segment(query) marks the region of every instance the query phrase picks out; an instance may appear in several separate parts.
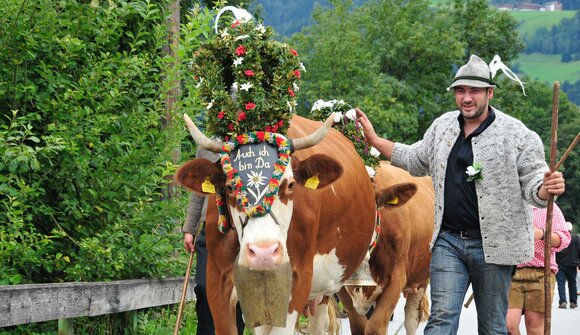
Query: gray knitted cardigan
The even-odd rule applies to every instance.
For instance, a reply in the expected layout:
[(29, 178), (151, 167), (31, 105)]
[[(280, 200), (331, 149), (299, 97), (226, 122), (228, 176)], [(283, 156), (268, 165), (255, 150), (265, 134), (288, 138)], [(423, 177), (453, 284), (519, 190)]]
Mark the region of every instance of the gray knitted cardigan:
[[(188, 233), (195, 234), (198, 226), (201, 221), (205, 221), (206, 216), (207, 204), (207, 197), (203, 196), (193, 193), (191, 193), (189, 200), (189, 204), (187, 209), (185, 221), (182, 227), (182, 233)], [(196, 158), (204, 158), (209, 160), (212, 162), (216, 162), (219, 158), (219, 154), (208, 151), (204, 149), (198, 149), (196, 153)]]
[[(476, 189), (478, 200), (480, 224), (485, 259), (487, 263), (514, 265), (530, 260), (533, 256), (533, 230), (531, 205), (538, 207), (547, 207), (547, 202), (538, 198), (537, 193), (543, 181), (543, 174), (548, 171), (542, 141), (536, 133), (530, 130), (520, 121), (493, 108), (496, 117), (493, 123), (482, 133), (472, 138), (474, 163), (481, 163), (483, 180), (476, 181)], [(434, 231), (430, 246), (432, 248), (441, 228), (444, 204), (444, 190), (447, 159), (460, 131), (458, 118), (459, 110), (444, 114), (435, 120), (425, 134), (422, 140), (411, 145), (395, 143), (391, 159), (392, 164), (401, 167), (416, 176), (431, 175), (436, 195)]]

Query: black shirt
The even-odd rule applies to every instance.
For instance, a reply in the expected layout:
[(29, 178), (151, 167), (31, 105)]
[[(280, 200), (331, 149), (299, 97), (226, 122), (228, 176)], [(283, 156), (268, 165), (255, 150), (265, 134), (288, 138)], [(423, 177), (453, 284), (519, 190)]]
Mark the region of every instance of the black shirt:
[[(475, 180), (468, 183), (466, 169), (473, 164), (472, 138), (482, 133), (495, 119), (495, 114), (491, 108), (489, 108), (489, 115), (479, 126), (476, 130), (466, 137), (464, 131), (464, 120), (461, 114), (458, 117), (461, 131), (452, 149), (448, 158), (445, 181), (444, 198), (444, 204), (445, 204), (442, 227), (455, 230), (479, 229), (480, 226), (479, 221), (478, 206)], [(483, 174), (488, 171), (482, 171)]]

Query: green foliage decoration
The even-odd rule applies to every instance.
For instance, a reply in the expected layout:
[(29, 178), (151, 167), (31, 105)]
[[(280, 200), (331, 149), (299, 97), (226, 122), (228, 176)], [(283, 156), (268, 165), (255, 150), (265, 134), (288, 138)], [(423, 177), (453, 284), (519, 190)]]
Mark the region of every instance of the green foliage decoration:
[(318, 100), (312, 105), (311, 114), (312, 119), (322, 121), (326, 120), (332, 113), (335, 113), (333, 127), (350, 140), (353, 144), (357, 152), (364, 162), (371, 177), (374, 177), (374, 170), (378, 167), (380, 162), (379, 158), (380, 154), (377, 149), (367, 144), (364, 140), (364, 136), (361, 127), (356, 120), (356, 112), (354, 108), (342, 100), (333, 99), (328, 101)]
[(198, 83), (199, 96), (207, 110), (207, 131), (213, 135), (226, 139), (234, 135), (263, 130), (285, 134), (288, 127), (288, 122), (295, 109), (296, 101), (295, 95), (298, 90), (303, 69), (296, 51), (286, 45), (271, 39), (272, 29), (253, 22), (236, 20), (229, 26), (224, 28), (219, 35), (211, 38), (194, 53), (192, 69), (192, 74)]

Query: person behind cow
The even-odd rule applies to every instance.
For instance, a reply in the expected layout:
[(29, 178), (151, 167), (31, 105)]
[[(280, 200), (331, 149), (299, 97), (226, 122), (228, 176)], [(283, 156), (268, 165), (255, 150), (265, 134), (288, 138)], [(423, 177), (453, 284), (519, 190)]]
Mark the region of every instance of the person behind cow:
[[(534, 244), (534, 258), (518, 265), (516, 271), (512, 279), (509, 294), (509, 304), (506, 321), (508, 333), (514, 335), (520, 335), (519, 325), (523, 313), (527, 335), (544, 334), (545, 306), (545, 299), (544, 250), (545, 244), (544, 237), (545, 233), (547, 209), (533, 207)], [(556, 261), (556, 253), (567, 247), (570, 243), (570, 234), (566, 227), (564, 216), (558, 206), (554, 204), (552, 216), (552, 229), (550, 237), (551, 249), (550, 267), (551, 271), (550, 279), (550, 295), (549, 306), (551, 304), (554, 291), (555, 273), (559, 273)]]
[[(197, 330), (196, 335), (211, 335), (215, 334), (213, 319), (208, 303), (206, 291), (206, 270), (208, 254), (206, 246), (205, 221), (207, 205), (207, 197), (198, 195), (191, 193), (185, 221), (182, 230), (184, 237), (183, 243), (187, 252), (197, 252), (197, 258), (195, 272), (195, 286), (194, 291), (196, 295), (196, 303), (195, 307), (198, 320)], [(198, 149), (196, 153), (196, 158), (205, 158), (213, 162), (219, 160), (219, 155), (204, 149)], [(238, 303), (236, 310), (238, 334), (242, 335), (245, 325), (242, 318), (241, 309)], [(203, 224), (195, 243), (195, 251), (193, 246), (194, 235), (198, 228), (199, 224)]]
[[(559, 308), (567, 308), (566, 289), (566, 280), (568, 283), (568, 288), (570, 304), (570, 308), (573, 309), (577, 307), (577, 287), (576, 283), (577, 269), (580, 264), (580, 236), (576, 234), (572, 234), (572, 239), (568, 247), (556, 253), (556, 260), (559, 270), (556, 276), (558, 285), (559, 299)], [(571, 222), (566, 222), (568, 230), (571, 232), (573, 228)]]
[(480, 57), (472, 55), (468, 63), (460, 68), (448, 90), (453, 90), (458, 110), (446, 113), (436, 119), (425, 133), (423, 139), (411, 145), (393, 142), (378, 136), (368, 118), (361, 110), (357, 108), (357, 117), (363, 129), (366, 141), (380, 151), (393, 165), (401, 167), (416, 176), (431, 175), (435, 191), (435, 225), (431, 245), (430, 278), (432, 309), (424, 334), (456, 334), (463, 301), (469, 285), (472, 284), (478, 315), (478, 334), (506, 334), (506, 316), (508, 305), (508, 293), (514, 266), (532, 258), (533, 254), (532, 214), (527, 203), (537, 207), (546, 207), (549, 195), (561, 195), (566, 187), (561, 172), (550, 173), (545, 161), (543, 145), (539, 136), (518, 120), (489, 105), (496, 87), (489, 67)]

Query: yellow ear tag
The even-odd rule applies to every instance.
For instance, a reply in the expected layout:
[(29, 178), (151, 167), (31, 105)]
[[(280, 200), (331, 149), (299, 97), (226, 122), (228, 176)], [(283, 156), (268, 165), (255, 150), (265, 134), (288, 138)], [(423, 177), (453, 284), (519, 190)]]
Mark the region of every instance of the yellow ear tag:
[(209, 177), (206, 177), (205, 181), (202, 184), (202, 191), (205, 193), (215, 193), (215, 185), (214, 185), (210, 182)]
[(306, 181), (305, 186), (307, 188), (315, 190), (318, 186), (320, 182), (318, 178), (318, 176), (312, 176)]
[(398, 204), (398, 199), (399, 201), (398, 197), (395, 196), (395, 197), (387, 202), (387, 204), (394, 205)]

